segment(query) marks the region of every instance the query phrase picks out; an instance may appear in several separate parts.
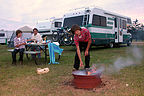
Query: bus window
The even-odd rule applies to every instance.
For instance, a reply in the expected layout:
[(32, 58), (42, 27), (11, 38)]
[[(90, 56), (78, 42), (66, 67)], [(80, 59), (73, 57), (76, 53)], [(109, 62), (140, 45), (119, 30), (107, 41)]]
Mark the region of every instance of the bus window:
[(120, 28), (122, 28), (122, 20), (120, 18), (120, 22), (119, 25), (120, 23)]
[(104, 26), (105, 28), (106, 24), (106, 17), (97, 15), (93, 15), (92, 25), (99, 26)]
[(61, 26), (62, 22), (55, 22), (55, 27), (61, 28)]
[(101, 16), (101, 26), (106, 26), (106, 17)]
[(115, 39), (117, 39), (117, 32), (115, 32)]
[(117, 28), (117, 18), (114, 19), (115, 24), (115, 28)]
[(99, 26), (100, 26), (100, 16), (96, 15), (93, 15), (92, 25)]
[(127, 22), (128, 24), (132, 24), (131, 21), (131, 19), (127, 18)]
[(4, 37), (6, 35), (4, 33), (0, 33), (0, 37)]
[(122, 20), (123, 29), (126, 29), (126, 21), (124, 20)]

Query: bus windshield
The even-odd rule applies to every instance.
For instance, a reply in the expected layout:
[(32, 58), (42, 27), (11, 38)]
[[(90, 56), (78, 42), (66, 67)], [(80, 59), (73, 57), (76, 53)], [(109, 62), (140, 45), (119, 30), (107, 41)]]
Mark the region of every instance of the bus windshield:
[(66, 18), (65, 17), (63, 27), (67, 27), (71, 28), (73, 24), (79, 24), (77, 25), (82, 26), (83, 16), (84, 15), (80, 16)]

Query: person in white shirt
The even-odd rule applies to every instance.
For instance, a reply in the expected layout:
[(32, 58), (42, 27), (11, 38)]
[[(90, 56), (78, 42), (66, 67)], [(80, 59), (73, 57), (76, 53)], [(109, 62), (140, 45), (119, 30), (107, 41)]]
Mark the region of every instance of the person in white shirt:
[[(31, 39), (33, 41), (36, 43), (42, 43), (42, 38), (40, 34), (39, 35), (38, 30), (39, 29), (35, 28), (34, 27), (33, 32)], [(32, 46), (31, 51), (40, 51), (40, 48), (37, 46)], [(39, 52), (38, 57), (39, 58), (41, 58), (41, 54)], [(33, 59), (35, 55), (32, 55)]]
[(42, 38), (40, 34), (39, 35), (38, 30), (39, 29), (35, 28), (33, 30), (34, 34), (33, 32), (31, 39), (37, 43), (37, 42), (42, 43)]

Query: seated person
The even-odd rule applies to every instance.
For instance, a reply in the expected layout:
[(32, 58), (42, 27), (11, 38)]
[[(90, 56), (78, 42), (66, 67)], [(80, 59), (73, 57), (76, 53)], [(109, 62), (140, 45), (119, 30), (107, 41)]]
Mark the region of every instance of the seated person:
[(13, 58), (12, 64), (16, 65), (16, 55), (19, 51), (20, 58), (19, 59), (21, 65), (23, 62), (23, 55), (25, 48), (26, 41), (22, 36), (22, 31), (21, 30), (17, 30), (16, 33), (16, 37), (14, 39), (14, 44), (15, 48), (13, 52), (12, 53), (12, 60)]
[(40, 34), (39, 35), (38, 30), (39, 29), (35, 28), (34, 27), (33, 32), (31, 39), (36, 43), (38, 42), (41, 43), (42, 43), (42, 38)]
[[(33, 29), (33, 33), (31, 38), (32, 42), (33, 40), (36, 44), (37, 42), (42, 43), (42, 38), (40, 34), (39, 35), (38, 30), (39, 29), (35, 28)], [(40, 48), (37, 46), (32, 46), (31, 51), (40, 51)], [(39, 52), (38, 57), (39, 58), (41, 58), (41, 54)], [(35, 58), (35, 55), (32, 55), (32, 58)]]

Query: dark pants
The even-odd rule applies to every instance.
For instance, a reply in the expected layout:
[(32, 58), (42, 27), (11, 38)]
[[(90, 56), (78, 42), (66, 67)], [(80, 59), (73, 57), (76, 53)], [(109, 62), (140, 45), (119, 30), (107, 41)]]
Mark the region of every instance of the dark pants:
[(14, 49), (13, 53), (12, 51), (12, 56), (13, 62), (16, 62), (16, 55), (19, 51), (20, 58), (19, 56), (19, 61), (23, 61), (23, 54), (25, 49), (23, 48), (19, 49)]
[[(80, 61), (78, 55), (76, 50), (76, 52), (74, 64), (74, 68), (78, 70), (80, 66)], [(89, 43), (85, 42), (79, 42), (79, 44), (80, 52), (84, 51), (84, 55), (85, 53), (85, 49), (86, 51), (87, 45)], [(85, 56), (85, 68), (89, 68), (90, 66), (89, 67), (90, 57), (90, 53), (88, 49), (88, 54), (89, 55)]]

